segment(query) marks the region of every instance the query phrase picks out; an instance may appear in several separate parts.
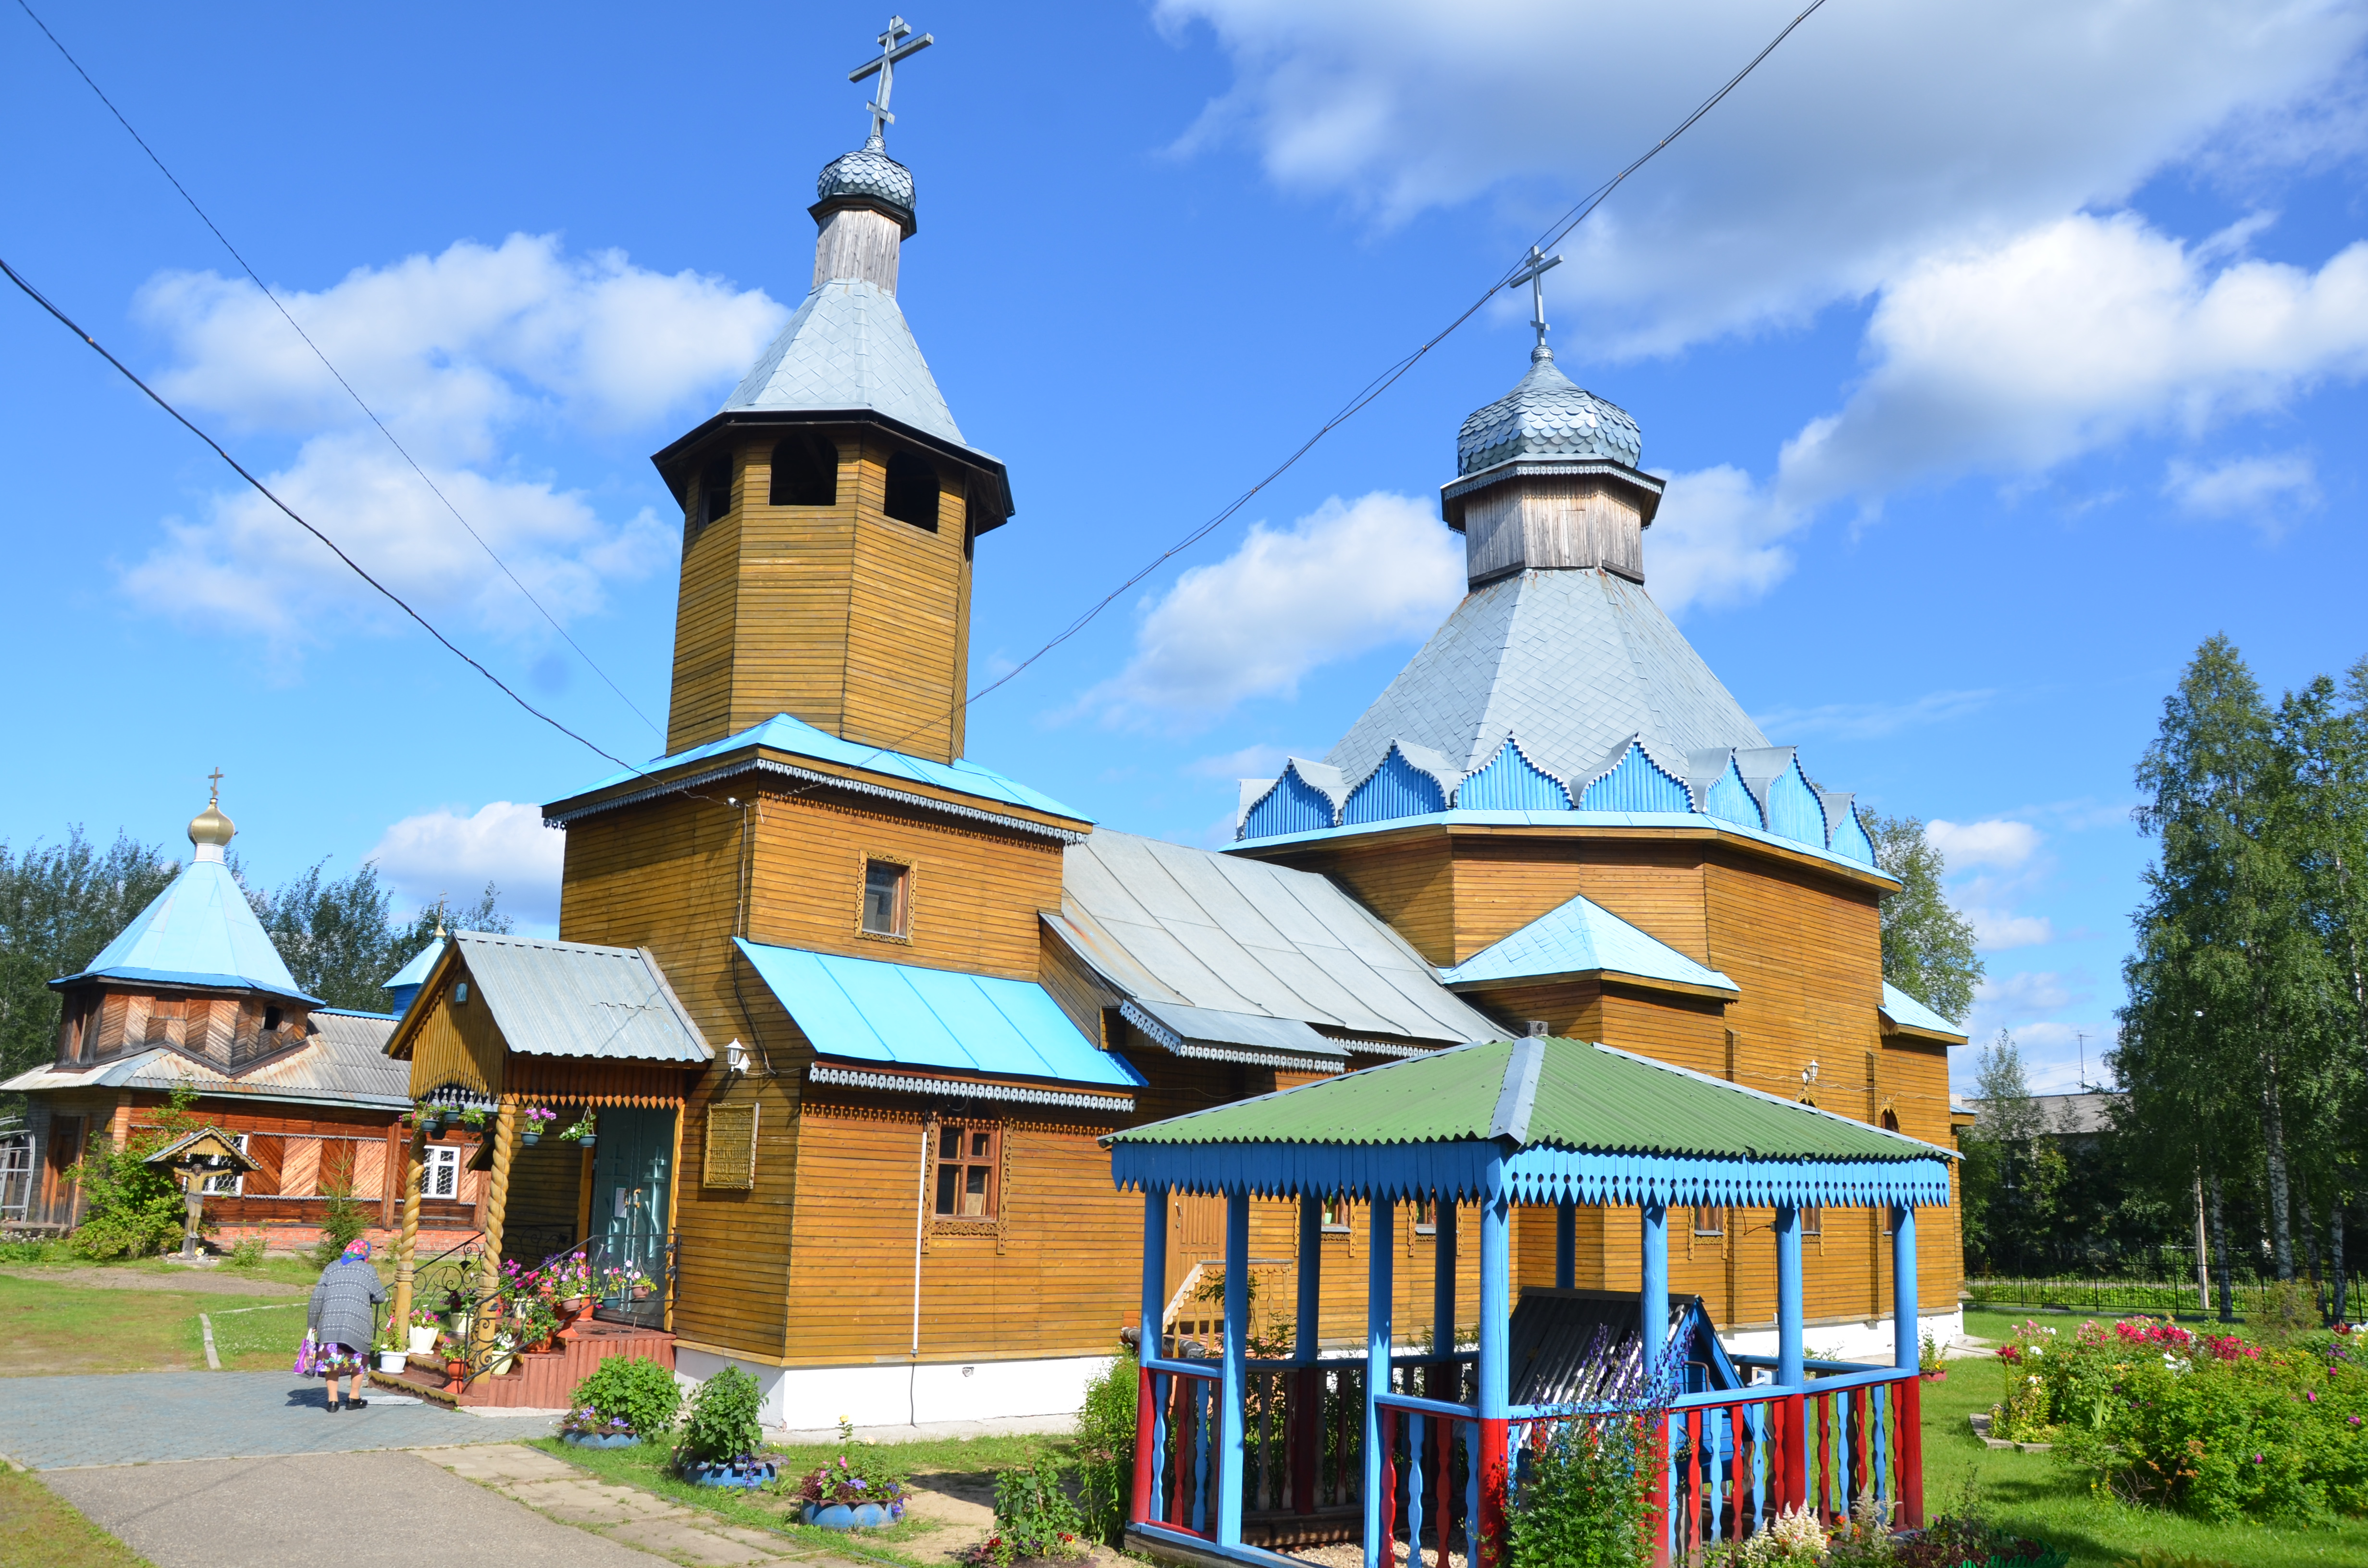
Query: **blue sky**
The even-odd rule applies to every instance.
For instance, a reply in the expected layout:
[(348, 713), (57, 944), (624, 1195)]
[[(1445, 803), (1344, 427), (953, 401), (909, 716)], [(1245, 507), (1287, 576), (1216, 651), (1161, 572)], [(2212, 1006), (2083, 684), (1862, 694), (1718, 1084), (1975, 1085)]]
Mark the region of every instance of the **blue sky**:
[[(2360, 444), (2368, 344), (2362, 5), (2021, 4), (1881, 7), (1834, 0), (1717, 111), (1564, 244), (1548, 306), (1564, 368), (1635, 415), (1670, 495), (1646, 541), (1648, 585), (1771, 737), (1873, 808), (1935, 819), (1992, 972), (1973, 1028), (2014, 1029), (2049, 1085), (2099, 1074), (2147, 846), (2130, 825), (2131, 770), (2182, 662), (2205, 634), (2229, 633), (2272, 691), (2368, 654)], [(438, 482), (625, 695), (613, 693), (459, 530), (21, 11), (0, 17), (0, 253), (519, 690), (620, 756), (651, 756), (665, 712), (677, 518), (646, 456), (711, 413), (806, 286), (814, 172), (862, 137), (864, 92), (845, 83), (883, 17), (843, 4), (518, 11), (419, 5), (393, 18), (262, 5), (222, 12), (46, 0), (40, 13)], [(939, 41), (900, 74), (889, 149), (916, 174), (920, 231), (906, 247), (899, 298), (965, 434), (1008, 462), (1019, 513), (979, 550), (973, 669), (989, 679), (1266, 472), (1377, 371), (1452, 319), (1573, 199), (1646, 146), (1766, 41), (1792, 6), (1171, 1), (1064, 8), (952, 3), (911, 17)], [(215, 765), (254, 875), (377, 858), (409, 899), (497, 882), (529, 925), (553, 921), (558, 843), (529, 809), (612, 768), (529, 718), (371, 598), (69, 335), (19, 298), (0, 311), (0, 449), (12, 499), (0, 836), (18, 846), (78, 824), (178, 846)], [(1526, 300), (1504, 296), (1220, 530), (972, 712), (970, 754), (1119, 826), (1202, 843), (1228, 834), (1237, 774), (1328, 748), (1454, 602), (1461, 552), (1431, 512), (1460, 420), (1524, 369)]]

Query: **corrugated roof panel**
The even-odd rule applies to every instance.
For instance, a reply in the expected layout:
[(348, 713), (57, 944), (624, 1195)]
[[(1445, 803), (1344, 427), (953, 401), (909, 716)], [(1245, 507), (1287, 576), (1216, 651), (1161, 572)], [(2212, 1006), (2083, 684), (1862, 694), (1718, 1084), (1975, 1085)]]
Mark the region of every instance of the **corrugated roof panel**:
[(1139, 1086), (1144, 1081), (1123, 1059), (1086, 1040), (1041, 984), (735, 940), (735, 944), (819, 1053), (837, 1058), (1117, 1087)]
[(638, 949), (481, 933), (455, 933), (450, 937), (480, 994), (493, 1012), (508, 1050), (521, 1053), (612, 1059), (705, 1062), (714, 1054), (654, 962)]
[(1257, 1015), (1218, 1011), (1157, 1002), (1139, 1001), (1134, 1004), (1184, 1040), (1301, 1053), (1337, 1061), (1345, 1053), (1342, 1046), (1315, 1033), (1303, 1022)]
[(1576, 897), (1454, 967), (1439, 971), (1440, 980), (1451, 986), (1566, 973), (1608, 971), (1733, 992), (1739, 989), (1727, 978), (1581, 897)]
[(409, 1105), (409, 1063), (386, 1058), (382, 1050), (396, 1023), (393, 1017), (317, 1009), (309, 1016), (313, 1036), (306, 1046), (234, 1074), (164, 1046), (88, 1067), (42, 1067), (0, 1085), (6, 1091), (97, 1087), (169, 1090), (185, 1085), (201, 1095), (400, 1109)]

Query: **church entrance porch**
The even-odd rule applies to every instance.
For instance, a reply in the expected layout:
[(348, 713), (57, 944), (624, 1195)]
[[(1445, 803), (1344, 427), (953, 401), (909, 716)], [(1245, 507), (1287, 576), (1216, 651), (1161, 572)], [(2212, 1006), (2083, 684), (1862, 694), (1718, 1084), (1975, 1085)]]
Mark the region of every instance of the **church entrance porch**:
[[(1455, 1557), (1501, 1564), (1527, 1455), (1575, 1425), (1634, 1431), (1656, 1562), (1685, 1562), (1709, 1541), (1755, 1535), (1789, 1506), (1833, 1517), (1867, 1503), (1905, 1528), (1923, 1523), (1916, 1300), (1916, 1210), (1948, 1201), (1947, 1151), (1601, 1046), (1536, 1038), (1459, 1048), (1110, 1135), (1114, 1180), (1145, 1194), (1138, 1442), (1127, 1536), (1136, 1549), (1175, 1561), (1281, 1564), (1292, 1546), (1354, 1540), (1368, 1568), (1450, 1568)], [(1364, 1205), (1372, 1233), (1363, 1355), (1320, 1358), (1314, 1335), (1322, 1292), (1316, 1267), (1300, 1270), (1296, 1356), (1262, 1359), (1249, 1346), (1252, 1197), (1298, 1199), (1304, 1259), (1316, 1259), (1327, 1209), (1349, 1199)], [(1668, 1221), (1673, 1207), (1735, 1202), (1773, 1207), (1778, 1220), (1778, 1353), (1770, 1358), (1725, 1353), (1699, 1301), (1669, 1295)], [(1804, 1355), (1800, 1211), (1818, 1205), (1885, 1210), (1891, 1221), (1895, 1345), (1888, 1365), (1813, 1361)], [(1162, 1335), (1174, 1194), (1221, 1196), (1225, 1205), (1224, 1333), (1213, 1359)], [(1440, 1224), (1430, 1346), (1406, 1346), (1395, 1331), (1394, 1233), (1399, 1205), (1431, 1206)], [(1634, 1295), (1570, 1289), (1579, 1208), (1636, 1206), (1643, 1280)], [(1518, 1208), (1550, 1208), (1557, 1237), (1557, 1286), (1511, 1296), (1511, 1225)], [(1477, 1205), (1479, 1282), (1475, 1347), (1456, 1349), (1454, 1204)]]

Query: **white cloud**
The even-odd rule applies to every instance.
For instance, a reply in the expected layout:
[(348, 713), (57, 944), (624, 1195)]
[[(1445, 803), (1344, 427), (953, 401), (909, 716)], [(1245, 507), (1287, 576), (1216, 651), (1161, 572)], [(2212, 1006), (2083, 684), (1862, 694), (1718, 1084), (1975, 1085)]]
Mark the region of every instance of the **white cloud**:
[(402, 819), (389, 827), (368, 858), (375, 861), (382, 877), (413, 902), (425, 907), (444, 897), (457, 903), (472, 902), (489, 881), (500, 890), (500, 907), (525, 924), (556, 931), (565, 833), (543, 827), (539, 805), (493, 801), (469, 815), (448, 808)]
[[(620, 252), (570, 257), (556, 236), (513, 235), (497, 248), (469, 242), (377, 268), (360, 268), (320, 292), (281, 291), (290, 312), (461, 512), (560, 620), (598, 610), (606, 582), (648, 572), (670, 554), (673, 525), (648, 513), (603, 518), (590, 499), (505, 460), (511, 437), (524, 428), (624, 430), (677, 415), (746, 369), (786, 315), (767, 295), (689, 272), (665, 276), (633, 267)], [(539, 639), (543, 624), (256, 288), (210, 273), (170, 273), (152, 280), (136, 301), (142, 319), (166, 337), (174, 361), (155, 377), (162, 391), (239, 434), (299, 434), (302, 446), (267, 483), (389, 585), (429, 613), (460, 611), (488, 631)], [(260, 496), (244, 488), (219, 492), (199, 518), (167, 520), (164, 543), (125, 574), (134, 597), (166, 613), (292, 644), (325, 640), (349, 625), (385, 626), (396, 613)]]
[(2287, 514), (2315, 508), (2321, 499), (2312, 459), (2297, 452), (2230, 460), (2216, 466), (2204, 466), (2176, 459), (2169, 464), (2164, 492), (2183, 510), (2200, 517), (2237, 518), (2250, 522), (2266, 533), (2281, 532)]
[(1832, 704), (1803, 709), (1781, 709), (1755, 718), (1764, 733), (1782, 735), (1788, 743), (1820, 735), (1856, 740), (1873, 739), (1928, 724), (1947, 722), (1987, 708), (1996, 695), (1995, 689), (1942, 690), (1896, 703)]
[[(2117, 205), (2164, 167), (2204, 161), (2229, 172), (2306, 161), (2356, 142), (2357, 50), (2368, 28), (2362, 7), (2303, 0), (2126, 6), (2111, 0), (1827, 7), (1566, 244), (1562, 319), (1617, 350), (1661, 349), (1876, 291), (1927, 256), (1996, 244), (2087, 208)], [(1235, 80), (1183, 142), (1187, 150), (1224, 140), (1248, 143), (1281, 187), (1341, 197), (1386, 223), (1494, 191), (1528, 231), (1642, 151), (1769, 39), (1782, 13), (1736, 0), (1679, 7), (1527, 0), (1161, 0), (1156, 15), (1171, 34), (1205, 23), (1232, 60)]]
[(2009, 912), (1968, 906), (1961, 911), (1973, 928), (1976, 946), (1986, 953), (2042, 945), (2055, 939), (2051, 919), (2045, 916), (2020, 915)]
[(1349, 504), (1334, 498), (1285, 529), (1255, 523), (1237, 550), (1224, 560), (1184, 572), (1170, 589), (1143, 609), (1131, 662), (1115, 676), (1083, 694), (1072, 710), (1096, 714), (1106, 722), (1149, 722), (1156, 714), (1189, 727), (1212, 721), (1251, 697), (1295, 695), (1299, 681), (1314, 670), (1393, 641), (1427, 636), (1464, 592), (1463, 541), (1441, 525), (1428, 500), (1375, 492)]
[(1931, 255), (1885, 286), (1866, 332), (1873, 369), (1839, 413), (1813, 421), (1782, 450), (1775, 494), (1800, 507), (1848, 494), (1870, 496), (1918, 479), (1968, 471), (2032, 474), (2141, 429), (2178, 429), (2194, 436), (2228, 415), (2272, 407), (2323, 380), (2368, 373), (2368, 241), (2347, 246), (2317, 272), (2250, 259), (2214, 269), (2204, 253), (2124, 214), (2068, 216), (1997, 242)]
[(1722, 464), (1707, 470), (1670, 476), (1657, 515), (1646, 536), (1645, 561), (1649, 586), (1655, 601), (1674, 617), (1695, 604), (1713, 608), (1759, 598), (1791, 572), (1794, 557), (1779, 542), (1807, 520), (1805, 515), (1781, 504), (1740, 469)]
[(2030, 823), (1995, 818), (1962, 824), (1937, 818), (1926, 824), (1926, 835), (1953, 871), (1985, 866), (2009, 871), (2021, 868), (2038, 852), (2044, 837)]

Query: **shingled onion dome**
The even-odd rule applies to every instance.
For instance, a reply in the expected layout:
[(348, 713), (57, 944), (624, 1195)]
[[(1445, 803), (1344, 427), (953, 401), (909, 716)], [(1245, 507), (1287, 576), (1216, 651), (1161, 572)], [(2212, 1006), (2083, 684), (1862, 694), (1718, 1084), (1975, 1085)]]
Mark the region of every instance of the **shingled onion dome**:
[(1641, 433), (1634, 420), (1622, 408), (1580, 388), (1559, 370), (1550, 348), (1541, 344), (1531, 353), (1531, 369), (1509, 392), (1469, 415), (1458, 436), (1458, 475), (1470, 475), (1508, 460), (1531, 457), (1606, 459), (1634, 468), (1641, 460)]
[(232, 820), (219, 810), (218, 796), (210, 797), (209, 806), (188, 824), (188, 835), (193, 847), (193, 858), (201, 861), (222, 861), (224, 858), (223, 851), (237, 832)]
[(824, 167), (817, 181), (818, 201), (810, 210), (817, 222), (847, 207), (862, 207), (882, 212), (896, 221), (904, 238), (909, 239), (916, 231), (914, 179), (910, 170), (886, 154), (882, 138), (874, 134), (861, 148), (843, 154)]

